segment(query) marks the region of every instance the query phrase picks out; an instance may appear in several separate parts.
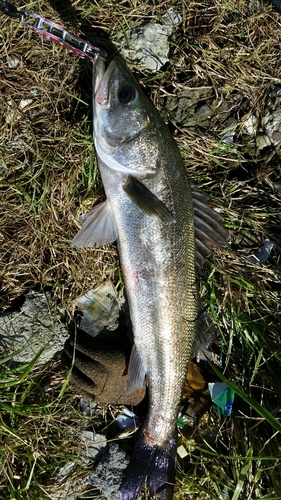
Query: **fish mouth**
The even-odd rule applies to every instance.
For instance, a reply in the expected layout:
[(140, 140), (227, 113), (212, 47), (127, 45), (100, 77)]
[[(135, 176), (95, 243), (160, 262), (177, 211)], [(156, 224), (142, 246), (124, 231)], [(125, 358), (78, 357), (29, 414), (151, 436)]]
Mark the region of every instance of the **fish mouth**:
[(116, 61), (114, 58), (106, 69), (104, 59), (99, 58), (96, 64), (96, 69), (94, 86), (95, 90), (95, 103), (103, 107), (107, 107), (109, 104), (109, 92), (111, 80), (111, 77), (116, 67)]

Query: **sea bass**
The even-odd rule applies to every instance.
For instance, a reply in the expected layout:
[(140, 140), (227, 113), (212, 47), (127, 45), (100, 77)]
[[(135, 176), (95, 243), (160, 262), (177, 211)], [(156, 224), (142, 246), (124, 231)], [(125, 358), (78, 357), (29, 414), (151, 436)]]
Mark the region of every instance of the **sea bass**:
[(225, 243), (224, 234), (213, 211), (204, 205), (204, 199), (195, 194), (195, 205), (183, 162), (173, 138), (164, 122), (147, 98), (123, 61), (115, 56), (107, 68), (102, 60), (98, 60), (94, 82), (94, 139), (99, 167), (107, 199), (93, 210), (72, 242), (74, 246), (89, 247), (112, 243), (117, 239), (121, 265), (127, 294), (134, 337), (134, 344), (129, 365), (128, 393), (138, 387), (142, 387), (145, 376), (149, 393), (149, 411), (141, 431), (120, 490), (120, 500), (134, 500), (145, 482), (150, 493), (160, 498), (171, 499), (173, 495), (177, 433), (177, 421), (185, 379), (197, 331), (199, 305), (195, 255), (195, 233), (194, 220), (197, 220), (197, 234), (205, 233), (206, 238), (201, 245), (201, 253), (215, 245), (213, 232), (217, 230), (216, 242)]

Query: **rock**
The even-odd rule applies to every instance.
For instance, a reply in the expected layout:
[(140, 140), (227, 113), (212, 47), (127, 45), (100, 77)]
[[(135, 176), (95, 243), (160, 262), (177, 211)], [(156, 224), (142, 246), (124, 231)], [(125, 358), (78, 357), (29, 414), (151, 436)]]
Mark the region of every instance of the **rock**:
[(197, 108), (197, 109), (195, 113), (195, 119), (198, 125), (199, 124), (204, 124), (205, 122), (209, 122), (213, 114), (210, 108), (207, 104), (204, 104)]
[(109, 453), (103, 456), (94, 471), (90, 473), (89, 480), (92, 486), (99, 489), (107, 500), (119, 500), (119, 490), (124, 472), (128, 464), (125, 452), (121, 450), (119, 446), (115, 443), (111, 443), (109, 446)]
[(9, 125), (13, 125), (19, 121), (22, 117), (22, 115), (19, 111), (16, 105), (13, 101), (9, 100), (8, 102), (7, 100), (7, 110), (5, 114), (5, 120)]
[(167, 98), (166, 104), (166, 108), (171, 118), (177, 123), (185, 127), (193, 127), (197, 125), (202, 125), (202, 121), (207, 121), (209, 122), (212, 115), (210, 108), (207, 104), (202, 104), (207, 100), (213, 98), (213, 89), (210, 87), (200, 87), (196, 88), (188, 88), (177, 90), (173, 94)]
[(22, 110), (31, 104), (32, 104), (33, 100), (31, 99), (22, 99), (19, 103), (19, 108)]
[(244, 130), (247, 134), (252, 135), (256, 133), (257, 131), (258, 125), (258, 121), (256, 116), (252, 114), (247, 117), (247, 118), (243, 123), (243, 128)]
[(264, 116), (262, 120), (262, 124), (266, 134), (271, 140), (273, 145), (275, 145), (279, 143), (281, 139), (281, 109), (277, 109), (273, 111), (267, 111), (265, 116)]
[(171, 36), (176, 26), (180, 25), (182, 22), (182, 18), (178, 11), (174, 8), (172, 7), (168, 9), (168, 10), (162, 17), (162, 23), (166, 26), (168, 35)]
[(116, 421), (118, 424), (119, 428), (123, 431), (123, 430), (134, 429), (138, 428), (140, 423), (140, 420), (138, 416), (126, 407), (124, 407), (123, 411), (116, 417)]
[(163, 17), (161, 23), (150, 22), (142, 26), (136, 27), (126, 34), (126, 48), (120, 49), (125, 58), (138, 62), (145, 66), (151, 72), (156, 72), (169, 61), (168, 57), (169, 49), (169, 39), (175, 27), (182, 22), (181, 16), (179, 14), (174, 8), (170, 8)]
[(86, 465), (92, 460), (96, 461), (100, 459), (104, 454), (108, 452), (108, 447), (105, 436), (91, 432), (92, 431), (82, 430), (80, 437), (82, 446), (82, 454), (76, 460), (70, 460), (62, 467), (58, 471), (51, 487), (47, 488), (48, 492), (51, 496), (52, 500), (77, 500), (77, 497), (83, 496), (83, 492), (89, 487), (89, 479), (88, 475), (84, 476), (75, 474), (78, 465), (81, 465), (81, 462)]
[(11, 56), (7, 56), (7, 64), (8, 68), (13, 69), (14, 69), (20, 64), (20, 60), (16, 57)]
[(81, 439), (85, 446), (85, 459), (89, 458), (93, 460), (97, 460), (104, 454), (108, 451), (108, 446), (107, 441), (105, 436), (100, 434), (96, 434), (92, 431), (82, 430), (81, 435)]
[(258, 134), (256, 138), (256, 143), (258, 150), (261, 150), (265, 148), (266, 147), (272, 146), (272, 143), (269, 137), (265, 134)]
[(50, 294), (46, 294), (30, 291), (27, 295), (24, 303), (18, 311), (3, 313), (0, 317), (0, 356), (3, 357), (10, 355), (16, 351), (22, 350), (23, 351), (12, 356), (13, 361), (19, 363), (30, 363), (43, 346), (47, 346), (38, 359), (38, 364), (43, 364), (50, 360), (57, 352), (62, 350), (68, 333), (67, 328), (62, 324), (57, 316), (56, 310), (52, 303)]
[(257, 136), (256, 141), (257, 149), (261, 150), (269, 146), (275, 146), (280, 143), (281, 139), (281, 86), (272, 85), (271, 90), (266, 101), (264, 115), (261, 119), (261, 126), (262, 130), (260, 132)]
[(222, 138), (222, 143), (228, 146), (232, 145), (234, 141), (235, 133), (235, 131), (228, 132), (223, 131)]

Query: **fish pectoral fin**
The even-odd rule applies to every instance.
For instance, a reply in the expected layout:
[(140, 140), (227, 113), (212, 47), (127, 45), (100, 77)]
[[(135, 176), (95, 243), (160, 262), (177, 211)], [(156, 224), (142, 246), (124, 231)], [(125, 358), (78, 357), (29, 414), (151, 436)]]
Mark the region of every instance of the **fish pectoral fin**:
[(118, 233), (110, 205), (108, 201), (106, 201), (96, 206), (90, 213), (82, 217), (84, 221), (83, 225), (74, 238), (71, 243), (72, 246), (83, 247), (87, 247), (100, 246), (113, 243), (117, 239)]
[(128, 196), (142, 212), (150, 216), (156, 216), (165, 221), (172, 222), (176, 222), (172, 215), (160, 199), (155, 195), (143, 184), (133, 176), (128, 176), (126, 181), (122, 187), (124, 191)]
[(141, 357), (138, 350), (135, 344), (132, 349), (130, 358), (129, 362), (128, 373), (127, 386), (126, 395), (131, 393), (138, 388), (142, 389), (143, 388), (146, 371), (143, 364)]

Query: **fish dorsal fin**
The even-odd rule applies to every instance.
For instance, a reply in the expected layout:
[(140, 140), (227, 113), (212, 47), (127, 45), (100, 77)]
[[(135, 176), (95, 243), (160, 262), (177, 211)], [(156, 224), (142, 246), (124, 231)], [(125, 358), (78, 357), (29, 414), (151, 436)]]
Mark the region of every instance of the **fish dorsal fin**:
[(203, 265), (206, 256), (210, 254), (214, 248), (219, 248), (228, 246), (228, 236), (227, 231), (222, 227), (223, 218), (214, 210), (209, 206), (206, 203), (209, 198), (207, 196), (196, 191), (196, 187), (192, 185), (191, 187), (193, 199), (194, 212), (195, 230), (196, 254), (196, 263), (199, 268)]
[(100, 246), (113, 243), (117, 239), (118, 233), (110, 205), (107, 200), (106, 201), (98, 205), (88, 214), (83, 217), (84, 221), (82, 228), (78, 232), (72, 241), (71, 246), (86, 247)]
[(129, 394), (135, 390), (139, 388), (143, 388), (144, 381), (146, 373), (141, 357), (137, 348), (135, 345), (133, 345), (130, 357), (128, 372), (127, 387), (126, 394)]
[(160, 199), (155, 195), (143, 184), (137, 179), (131, 176), (128, 176), (126, 181), (122, 187), (124, 191), (128, 196), (142, 212), (150, 216), (156, 216), (165, 221), (170, 222), (176, 222), (172, 215)]
[(195, 339), (192, 352), (192, 357), (196, 357), (200, 356), (200, 354), (205, 352), (218, 336), (218, 328), (215, 324), (213, 320), (208, 314), (206, 308), (200, 303), (197, 324), (197, 332), (195, 336)]

